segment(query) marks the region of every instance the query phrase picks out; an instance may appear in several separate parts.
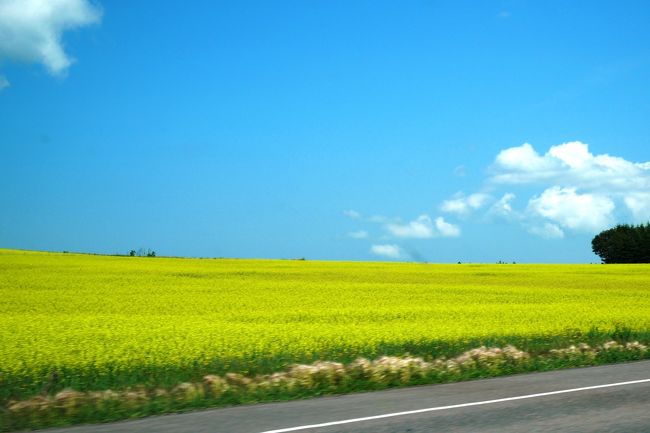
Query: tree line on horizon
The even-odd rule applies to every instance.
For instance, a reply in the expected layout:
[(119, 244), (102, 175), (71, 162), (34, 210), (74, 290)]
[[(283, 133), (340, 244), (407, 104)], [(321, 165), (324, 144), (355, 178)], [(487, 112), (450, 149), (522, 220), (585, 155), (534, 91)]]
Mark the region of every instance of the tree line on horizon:
[(156, 257), (156, 252), (150, 249), (139, 248), (138, 250), (130, 250), (128, 256), (133, 257)]

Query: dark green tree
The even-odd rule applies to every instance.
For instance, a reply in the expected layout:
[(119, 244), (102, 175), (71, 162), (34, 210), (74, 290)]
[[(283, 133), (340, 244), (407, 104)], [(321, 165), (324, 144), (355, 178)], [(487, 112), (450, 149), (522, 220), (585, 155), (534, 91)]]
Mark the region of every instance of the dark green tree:
[(592, 241), (592, 249), (594, 253), (600, 257), (603, 263), (650, 263), (650, 223), (643, 225), (617, 225), (616, 227), (603, 231), (594, 237)]

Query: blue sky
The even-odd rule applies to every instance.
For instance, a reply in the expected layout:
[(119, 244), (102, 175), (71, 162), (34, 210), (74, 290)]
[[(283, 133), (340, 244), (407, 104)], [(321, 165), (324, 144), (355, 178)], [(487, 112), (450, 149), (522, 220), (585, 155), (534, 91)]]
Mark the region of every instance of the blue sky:
[(163, 255), (453, 262), (597, 262), (589, 243), (595, 233), (616, 223), (650, 221), (650, 47), (650, 2), (427, 1), (166, 2), (0, 0), (0, 220), (0, 247), (116, 253), (145, 246)]

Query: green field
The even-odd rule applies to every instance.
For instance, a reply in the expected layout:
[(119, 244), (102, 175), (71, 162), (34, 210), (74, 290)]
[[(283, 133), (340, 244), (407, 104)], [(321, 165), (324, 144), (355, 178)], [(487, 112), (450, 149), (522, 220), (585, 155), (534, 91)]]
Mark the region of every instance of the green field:
[(249, 375), (274, 372), (294, 362), (311, 362), (320, 359), (348, 362), (361, 355), (373, 359), (383, 354), (433, 356), (455, 354), (483, 343), (504, 345), (510, 342), (528, 350), (548, 348), (574, 341), (626, 334), (644, 337), (650, 335), (650, 265), (434, 265), (430, 264), (216, 259), (138, 258), (0, 250), (0, 400), (27, 398), (39, 392), (50, 382), (52, 392), (68, 387), (78, 390), (117, 389), (140, 384), (148, 386), (170, 386), (185, 381), (199, 380), (206, 373), (240, 372)]

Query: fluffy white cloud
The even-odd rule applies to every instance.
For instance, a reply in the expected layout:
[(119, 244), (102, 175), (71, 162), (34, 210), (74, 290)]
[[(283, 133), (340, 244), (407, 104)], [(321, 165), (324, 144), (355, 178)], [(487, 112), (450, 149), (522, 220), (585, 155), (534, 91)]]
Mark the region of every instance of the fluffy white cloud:
[(636, 191), (638, 192), (630, 192), (624, 196), (624, 202), (625, 204), (632, 214), (634, 222), (641, 222), (641, 223), (650, 221), (650, 192)]
[(561, 228), (554, 224), (546, 222), (542, 225), (534, 226), (530, 227), (528, 231), (533, 234), (548, 239), (559, 239), (564, 237), (564, 232)]
[(577, 141), (575, 142), (570, 142), (551, 147), (546, 156), (551, 157), (563, 162), (568, 167), (572, 169), (584, 169), (588, 166), (590, 161), (595, 157), (588, 151), (588, 145)]
[(386, 230), (393, 236), (400, 238), (405, 238), (426, 239), (438, 236), (449, 237), (460, 236), (460, 228), (453, 224), (446, 222), (443, 217), (437, 217), (434, 222), (429, 215), (422, 214), (415, 220), (405, 224), (391, 223), (385, 226)]
[(355, 239), (364, 239), (368, 238), (369, 235), (367, 231), (363, 230), (361, 230), (357, 231), (348, 233), (348, 237)]
[(420, 215), (417, 219), (406, 224), (399, 224), (395, 223), (387, 224), (386, 227), (387, 231), (393, 236), (401, 238), (417, 238), (424, 239), (433, 237), (435, 234), (431, 218), (427, 215)]
[[(490, 175), (481, 189), (495, 195), (501, 190), (502, 197), (488, 208), (487, 215), (496, 216), (519, 222), (531, 233), (547, 238), (561, 238), (569, 231), (597, 232), (617, 222), (629, 222), (642, 223), (650, 220), (650, 162), (635, 162), (607, 154), (594, 154), (589, 151), (589, 146), (579, 141), (573, 141), (553, 146), (544, 154), (539, 153), (528, 143), (500, 151), (490, 169)], [(457, 195), (441, 204), (443, 210), (461, 215), (469, 215), (472, 210), (481, 208), (485, 204), (475, 200), (473, 208), (469, 199), (482, 192), (465, 197)], [(513, 204), (515, 196), (512, 192), (502, 189), (517, 187), (519, 195), (525, 195), (522, 191), (529, 191), (526, 210), (517, 210)]]
[(576, 141), (553, 146), (543, 155), (538, 154), (530, 144), (526, 143), (520, 146), (506, 149), (499, 153), (492, 168), (493, 175), (490, 180), (496, 184), (545, 184), (558, 185), (593, 191), (622, 192), (633, 190), (650, 190), (650, 162), (637, 163), (606, 154), (594, 155), (590, 152), (587, 144)]
[[(500, 152), (496, 158), (496, 164), (499, 168), (510, 172), (514, 175), (521, 173), (534, 173), (538, 174), (546, 172), (551, 168), (552, 162), (539, 155), (529, 143), (524, 143), (523, 145), (506, 149)], [(497, 181), (516, 183), (520, 181), (518, 177), (512, 177), (496, 178)]]
[(435, 221), (435, 225), (437, 229), (441, 236), (448, 237), (456, 237), (460, 235), (460, 228), (453, 224), (446, 222), (443, 217), (438, 217)]
[(613, 219), (612, 213), (615, 207), (613, 201), (605, 196), (593, 194), (577, 194), (575, 188), (563, 188), (555, 186), (545, 190), (540, 196), (530, 199), (528, 206), (529, 211), (540, 216), (548, 219), (570, 229), (594, 232), (605, 228), (612, 223)]
[[(504, 218), (508, 221), (520, 224), (530, 233), (549, 239), (559, 239), (573, 232), (595, 233), (618, 222), (646, 222), (650, 220), (650, 162), (635, 162), (606, 154), (592, 154), (587, 144), (575, 141), (553, 146), (544, 154), (539, 153), (528, 143), (505, 149), (498, 153), (490, 170), (489, 176), (478, 192), (467, 195), (460, 193), (441, 203), (440, 210), (464, 218), (483, 210), (483, 216)], [(414, 220), (406, 223), (381, 217), (364, 218), (368, 221), (382, 224), (389, 235), (396, 238), (426, 239), (443, 236), (460, 236), (460, 228), (441, 217), (434, 219), (424, 213)], [(517, 187), (518, 202), (527, 203), (525, 209), (517, 209), (513, 192), (507, 190)]]
[(389, 258), (396, 259), (400, 258), (402, 255), (401, 249), (397, 245), (391, 244), (381, 244), (379, 245), (372, 245), (370, 250), (373, 254)]
[(461, 192), (451, 199), (444, 201), (441, 206), (441, 210), (445, 212), (458, 214), (459, 215), (466, 215), (473, 211), (483, 207), (486, 203), (490, 201), (491, 197), (490, 195), (482, 193), (475, 193), (465, 197)]
[(33, 62), (42, 63), (52, 75), (63, 74), (74, 61), (64, 50), (61, 39), (64, 31), (84, 26), (98, 22), (101, 17), (101, 12), (98, 7), (86, 0), (0, 0), (0, 59), (4, 58), (27, 62)]

